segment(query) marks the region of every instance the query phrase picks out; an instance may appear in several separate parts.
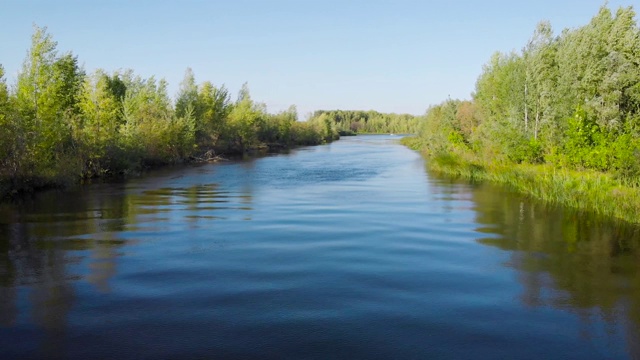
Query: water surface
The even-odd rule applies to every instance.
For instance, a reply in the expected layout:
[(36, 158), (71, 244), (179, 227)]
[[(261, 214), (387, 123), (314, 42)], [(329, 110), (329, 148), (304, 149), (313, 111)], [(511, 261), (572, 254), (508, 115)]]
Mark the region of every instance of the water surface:
[(0, 205), (0, 358), (104, 358), (133, 359), (148, 358), (365, 359), (488, 358), (573, 359), (640, 358), (640, 229), (634, 227), (534, 202), (498, 187), (450, 180), (427, 173), (419, 155), (399, 145), (395, 136), (357, 136), (328, 145), (297, 149), (290, 153), (239, 162), (193, 166), (160, 171), (123, 183), (90, 185), (74, 191), (42, 193), (21, 203)]

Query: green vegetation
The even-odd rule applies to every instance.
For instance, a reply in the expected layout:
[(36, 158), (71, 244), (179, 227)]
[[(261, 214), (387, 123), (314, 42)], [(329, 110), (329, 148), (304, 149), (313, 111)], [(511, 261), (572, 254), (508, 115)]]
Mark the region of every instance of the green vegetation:
[(397, 134), (414, 134), (418, 131), (422, 118), (408, 114), (381, 113), (374, 111), (360, 111), (338, 110), (328, 111), (324, 110), (315, 111), (311, 119), (318, 122), (330, 124), (333, 128), (337, 129), (340, 135), (356, 135), (357, 133), (380, 134), (396, 133)]
[(4, 70), (0, 64), (0, 198), (8, 194), (40, 187), (65, 185), (88, 178), (121, 175), (148, 166), (188, 161), (207, 153), (235, 154), (298, 145), (315, 145), (337, 138), (337, 130), (321, 121), (298, 122), (295, 106), (277, 114), (268, 114), (264, 105), (253, 101), (245, 83), (235, 103), (224, 86), (216, 87), (210, 81), (198, 85), (191, 70), (187, 70), (174, 105), (167, 92), (167, 82), (153, 77), (145, 79), (134, 74), (131, 70), (109, 73), (100, 70), (88, 76), (79, 65), (77, 57), (70, 53), (60, 54), (56, 51), (57, 44), (44, 28), (35, 27), (31, 46), (15, 85), (9, 88), (4, 77)]
[(539, 23), (531, 39), (520, 53), (494, 54), (477, 81), (473, 99), (469, 101), (449, 100), (428, 110), (424, 124), (417, 138), (407, 139), (405, 143), (414, 148), (423, 150), (429, 160), (429, 166), (440, 171), (473, 179), (489, 180), (510, 185), (534, 197), (583, 209), (587, 209), (633, 222), (640, 222), (640, 32), (632, 7), (620, 8), (615, 14), (604, 5), (589, 24), (579, 28), (565, 30), (555, 37), (548, 22)]

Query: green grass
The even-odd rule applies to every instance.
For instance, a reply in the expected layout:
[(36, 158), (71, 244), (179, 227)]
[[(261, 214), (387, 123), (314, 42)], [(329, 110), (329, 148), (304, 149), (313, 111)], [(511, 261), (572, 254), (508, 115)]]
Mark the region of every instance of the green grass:
[[(550, 165), (512, 164), (488, 163), (458, 154), (428, 154), (423, 151), (427, 160), (427, 166), (435, 172), (476, 181), (488, 181), (507, 186), (521, 193), (546, 202), (563, 205), (580, 210), (594, 212), (604, 216), (608, 216), (634, 223), (640, 223), (640, 188), (627, 186), (610, 174), (592, 171), (577, 171), (557, 168)], [(419, 138), (405, 138), (401, 143), (415, 150), (423, 150), (427, 147)]]

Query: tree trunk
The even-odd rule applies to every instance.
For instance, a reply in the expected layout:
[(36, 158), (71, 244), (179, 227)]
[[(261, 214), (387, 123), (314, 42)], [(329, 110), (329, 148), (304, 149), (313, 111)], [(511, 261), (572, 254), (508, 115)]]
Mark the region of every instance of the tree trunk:
[(528, 132), (528, 109), (527, 102), (528, 88), (526, 83), (525, 82), (524, 97), (525, 116), (524, 122), (525, 120), (525, 133)]

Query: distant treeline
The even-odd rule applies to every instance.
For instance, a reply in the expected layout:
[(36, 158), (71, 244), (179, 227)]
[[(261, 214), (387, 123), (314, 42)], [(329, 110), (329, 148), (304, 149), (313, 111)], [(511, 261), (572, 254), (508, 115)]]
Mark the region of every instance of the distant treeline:
[[(529, 193), (541, 192), (537, 196), (582, 204), (594, 200), (591, 208), (600, 211), (609, 206), (612, 213), (628, 206), (625, 218), (640, 215), (640, 194), (637, 190), (640, 185), (640, 32), (633, 7), (621, 8), (614, 13), (604, 5), (587, 25), (573, 29), (566, 29), (556, 36), (548, 22), (540, 22), (531, 38), (520, 52), (496, 53), (485, 66), (477, 82), (473, 99), (466, 101), (450, 100), (429, 109), (416, 146), (422, 147), (431, 159), (431, 165), (486, 178), (499, 178), (500, 169), (510, 173), (517, 169), (525, 169), (503, 181), (515, 184)], [(545, 191), (540, 191), (543, 182), (557, 183)]]
[(44, 186), (64, 184), (86, 178), (126, 173), (146, 166), (187, 161), (207, 152), (239, 153), (264, 148), (319, 144), (334, 139), (338, 134), (322, 121), (298, 122), (295, 106), (277, 114), (268, 114), (264, 105), (253, 101), (245, 84), (234, 102), (225, 86), (215, 86), (210, 82), (196, 83), (193, 73), (188, 68), (175, 102), (168, 96), (166, 80), (136, 76), (131, 70), (110, 73), (99, 70), (89, 75), (79, 66), (77, 57), (70, 53), (59, 54), (56, 49), (57, 44), (44, 28), (35, 27), (31, 47), (20, 71), (15, 86), (7, 87), (3, 69), (0, 64), (0, 197), (10, 192)]
[(328, 123), (340, 132), (341, 135), (349, 135), (359, 133), (364, 133), (381, 134), (385, 133), (414, 134), (417, 132), (420, 123), (423, 118), (408, 114), (382, 113), (374, 111), (326, 110), (318, 110), (313, 113), (312, 120), (317, 122)]

